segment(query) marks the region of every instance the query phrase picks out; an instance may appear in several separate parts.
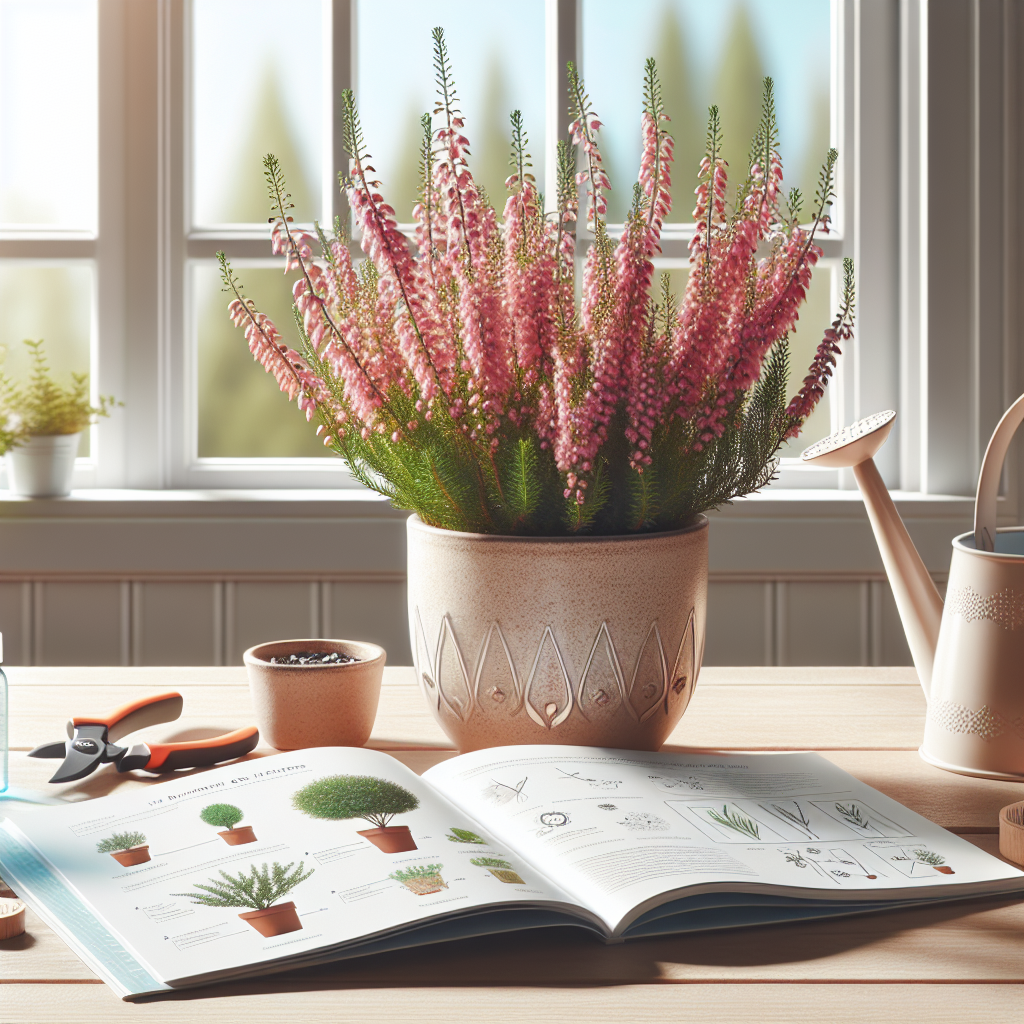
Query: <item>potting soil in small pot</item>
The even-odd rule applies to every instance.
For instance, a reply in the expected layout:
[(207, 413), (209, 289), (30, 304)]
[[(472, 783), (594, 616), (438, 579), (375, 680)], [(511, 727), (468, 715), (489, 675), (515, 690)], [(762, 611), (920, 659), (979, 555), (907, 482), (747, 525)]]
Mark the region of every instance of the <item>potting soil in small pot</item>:
[(261, 934), (268, 938), (302, 929), (302, 925), (295, 909), (295, 903), (290, 901), (264, 909), (248, 912), (237, 915), (249, 924)]

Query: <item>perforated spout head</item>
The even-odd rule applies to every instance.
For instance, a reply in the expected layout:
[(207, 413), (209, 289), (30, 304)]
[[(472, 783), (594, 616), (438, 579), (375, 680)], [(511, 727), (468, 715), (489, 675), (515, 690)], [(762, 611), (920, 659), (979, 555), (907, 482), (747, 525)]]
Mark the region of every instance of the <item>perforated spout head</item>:
[(844, 468), (856, 466), (873, 457), (884, 443), (890, 433), (896, 417), (896, 411), (889, 410), (874, 414), (836, 432), (805, 449), (801, 455), (802, 461), (829, 468)]

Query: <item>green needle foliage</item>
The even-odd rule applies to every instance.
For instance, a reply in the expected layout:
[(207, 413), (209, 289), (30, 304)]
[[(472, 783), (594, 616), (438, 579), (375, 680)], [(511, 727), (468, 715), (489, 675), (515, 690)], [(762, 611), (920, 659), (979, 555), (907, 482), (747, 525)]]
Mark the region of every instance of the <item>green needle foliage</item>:
[(485, 840), (472, 831), (467, 830), (454, 827), (450, 827), (450, 832), (453, 834), (446, 837), (451, 842), (475, 844), (485, 844)]
[(439, 878), (443, 865), (439, 863), (437, 864), (417, 865), (402, 869), (399, 869), (387, 876), (401, 882), (414, 879), (428, 879)]
[(134, 831), (126, 831), (113, 834), (97, 843), (97, 852), (102, 853), (112, 853), (125, 851), (133, 847), (145, 844), (147, 838), (142, 832)]
[(754, 839), (759, 839), (759, 828), (756, 822), (739, 812), (730, 812), (727, 805), (724, 805), (721, 814), (712, 809), (708, 811), (709, 817), (717, 823), (741, 833), (749, 836)]
[(837, 812), (849, 823), (861, 829), (866, 829), (870, 827), (870, 823), (856, 803), (851, 803), (847, 805), (836, 803), (835, 806)]
[(270, 869), (265, 862), (259, 870), (255, 864), (250, 865), (248, 872), (242, 871), (236, 876), (220, 870), (221, 879), (211, 879), (209, 884), (195, 883), (195, 888), (202, 892), (180, 893), (171, 894), (188, 898), (197, 904), (212, 907), (248, 908), (254, 910), (263, 910), (271, 907), (314, 873), (314, 869), (304, 872), (301, 860), (293, 871), (294, 861), (284, 866), (275, 861)]
[(89, 398), (88, 374), (71, 373), (71, 385), (65, 388), (54, 380), (44, 350), (44, 340), (24, 340), (31, 362), (29, 380), (18, 384), (0, 372), (0, 412), (5, 423), (0, 429), (0, 455), (30, 436), (68, 435), (81, 432), (99, 417), (107, 417), (115, 406), (123, 405), (110, 396), (99, 396), (99, 405), (93, 406)]
[(513, 867), (508, 861), (500, 858), (486, 857), (479, 857), (477, 858), (471, 858), (470, 863), (476, 866), (487, 868), (495, 868), (509, 870)]
[(311, 817), (330, 820), (365, 819), (377, 827), (385, 828), (395, 815), (416, 809), (420, 802), (415, 795), (396, 783), (384, 779), (366, 776), (338, 775), (316, 780), (294, 794), (293, 803), (296, 808)]
[(913, 851), (915, 859), (919, 862), (933, 866), (940, 866), (945, 864), (945, 858), (939, 854), (926, 849), (916, 849)]
[(201, 819), (207, 824), (229, 830), (233, 829), (244, 817), (243, 811), (236, 806), (224, 803), (218, 803), (206, 806), (200, 813)]

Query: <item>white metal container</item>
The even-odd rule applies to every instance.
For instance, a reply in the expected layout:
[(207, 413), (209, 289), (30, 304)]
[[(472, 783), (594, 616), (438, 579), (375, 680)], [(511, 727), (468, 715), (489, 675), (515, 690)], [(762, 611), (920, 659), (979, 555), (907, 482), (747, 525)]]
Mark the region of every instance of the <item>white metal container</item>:
[(42, 435), (28, 437), (25, 441), (8, 451), (6, 458), (8, 489), (16, 495), (36, 498), (66, 496), (70, 494), (73, 475), (81, 433), (64, 435)]

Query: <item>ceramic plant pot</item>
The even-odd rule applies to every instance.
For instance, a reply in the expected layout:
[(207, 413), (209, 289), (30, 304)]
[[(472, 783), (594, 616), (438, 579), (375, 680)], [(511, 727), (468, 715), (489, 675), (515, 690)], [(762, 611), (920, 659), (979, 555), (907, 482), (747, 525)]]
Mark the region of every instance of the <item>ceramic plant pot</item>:
[(218, 834), (228, 845), (234, 846), (247, 844), (258, 841), (252, 826), (240, 826), (229, 830), (219, 831)]
[(655, 750), (665, 742), (691, 700), (704, 649), (708, 551), (708, 519), (700, 514), (686, 529), (639, 536), (536, 538), (457, 533), (425, 526), (415, 515), (408, 520), (408, 600), (411, 640), (418, 681), (438, 723), (462, 751), (504, 744), (561, 743)]
[(21, 496), (38, 498), (66, 496), (70, 494), (73, 474), (81, 433), (66, 435), (50, 435), (32, 436), (7, 452), (8, 489), (13, 493)]
[(147, 862), (151, 860), (151, 856), (149, 852), (149, 844), (132, 847), (123, 851), (111, 853), (111, 856), (120, 864), (125, 867), (128, 867)]
[(936, 871), (944, 874), (951, 875), (955, 873), (951, 867), (947, 865), (932, 865)]
[(302, 925), (296, 911), (294, 902), (287, 902), (261, 910), (247, 912), (237, 915), (249, 924), (262, 935), (268, 938), (302, 929)]
[[(284, 750), (323, 746), (362, 746), (370, 736), (377, 708), (386, 653), (378, 645), (347, 640), (297, 639), (260, 644), (245, 651), (244, 656), (256, 720), (262, 738), (272, 746)], [(305, 665), (271, 664), (269, 659), (303, 652), (348, 654), (360, 660), (343, 664)]]
[(403, 826), (390, 826), (358, 831), (358, 834), (365, 838), (383, 852), (390, 854), (417, 850), (417, 848), (409, 827)]

